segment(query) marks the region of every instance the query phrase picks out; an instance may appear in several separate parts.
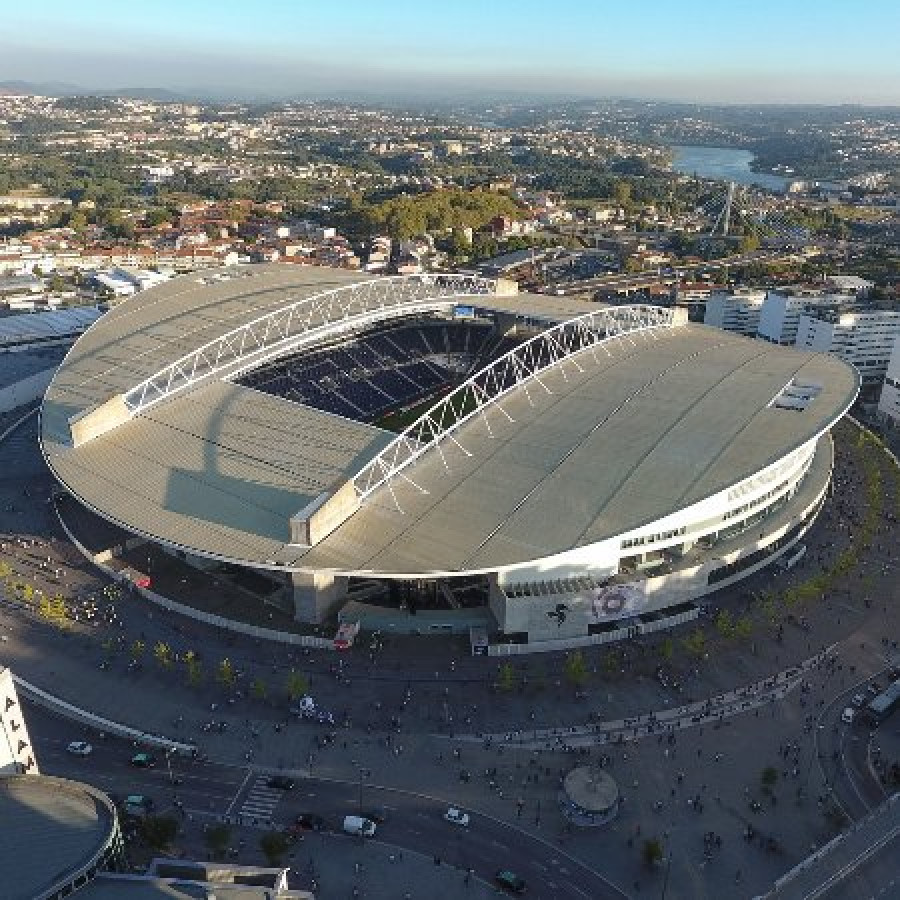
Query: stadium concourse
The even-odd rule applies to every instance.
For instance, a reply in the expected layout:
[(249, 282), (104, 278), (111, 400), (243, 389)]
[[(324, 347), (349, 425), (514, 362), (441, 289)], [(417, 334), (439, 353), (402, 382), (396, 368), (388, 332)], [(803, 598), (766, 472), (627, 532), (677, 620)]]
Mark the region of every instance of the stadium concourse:
[(279, 586), (280, 601), (302, 622), (349, 621), (415, 632), (431, 628), (472, 633), (486, 653), (593, 643), (696, 617), (699, 598), (753, 573), (796, 545), (815, 519), (828, 489), (834, 457), (829, 430), (853, 404), (860, 386), (855, 371), (834, 357), (758, 342), (687, 322), (684, 310), (641, 305), (608, 307), (568, 298), (518, 294), (513, 283), (457, 274), (378, 278), (335, 270), (271, 265), (184, 276), (130, 298), (104, 316), (77, 341), (44, 395), (40, 430), (43, 453), (55, 477), (76, 501), (128, 533), (206, 568), (216, 564), (251, 571)]

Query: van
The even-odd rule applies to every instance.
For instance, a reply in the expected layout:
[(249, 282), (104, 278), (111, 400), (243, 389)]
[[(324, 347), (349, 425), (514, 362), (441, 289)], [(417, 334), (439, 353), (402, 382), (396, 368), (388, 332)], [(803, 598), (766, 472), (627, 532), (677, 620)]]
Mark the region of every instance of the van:
[(148, 816), (154, 808), (154, 803), (152, 799), (144, 795), (130, 795), (125, 798), (124, 809), (126, 814), (137, 818)]
[(376, 831), (376, 824), (369, 819), (357, 816), (348, 815), (344, 818), (343, 825), (343, 831), (348, 834), (369, 837), (374, 836)]

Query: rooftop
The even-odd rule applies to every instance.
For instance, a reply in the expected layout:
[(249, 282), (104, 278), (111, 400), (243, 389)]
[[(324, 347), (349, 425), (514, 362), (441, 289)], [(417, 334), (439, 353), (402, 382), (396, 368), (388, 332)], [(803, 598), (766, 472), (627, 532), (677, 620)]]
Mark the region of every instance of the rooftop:
[[(276, 266), (256, 267), (225, 282), (190, 275), (138, 295), (110, 312), (76, 344), (48, 391), (42, 415), (43, 450), (57, 475), (81, 501), (129, 530), (199, 553), (255, 564), (315, 571), (427, 574), (484, 570), (546, 557), (634, 530), (740, 482), (820, 434), (850, 406), (858, 387), (855, 372), (834, 357), (758, 342), (703, 326), (685, 325), (610, 343), (540, 373), (541, 384), (521, 385), (453, 432), (465, 453), (449, 440), (422, 455), (406, 472), (426, 494), (401, 477), (375, 491), (354, 514), (312, 549), (289, 544), (288, 520), (323, 493), (330, 493), (394, 438), (387, 432), (214, 378), (158, 404), (76, 449), (70, 445), (68, 418), (134, 383), (213, 336), (293, 298), (362, 279), (356, 272)], [(557, 321), (597, 306), (568, 298), (516, 295), (479, 298), (479, 307)], [(769, 404), (791, 380), (822, 386), (805, 409), (780, 409)]]
[(71, 877), (97, 857), (115, 828), (114, 811), (105, 796), (89, 786), (55, 777), (22, 775), (0, 778), (0, 820), (3, 824), (3, 839), (0, 843), (0, 876), (4, 900), (30, 900)]

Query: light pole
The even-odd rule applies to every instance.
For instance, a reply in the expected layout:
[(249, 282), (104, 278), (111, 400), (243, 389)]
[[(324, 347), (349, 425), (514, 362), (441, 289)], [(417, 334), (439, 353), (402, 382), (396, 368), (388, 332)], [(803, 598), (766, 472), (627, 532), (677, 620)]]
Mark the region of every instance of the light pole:
[(359, 780), (358, 781), (358, 805), (360, 814), (361, 816), (363, 805), (363, 777), (371, 777), (371, 771), (367, 769), (360, 767), (358, 771)]
[(165, 755), (170, 783), (174, 787), (175, 783), (171, 763), (171, 756), (175, 751), (175, 747), (170, 747), (165, 751)]

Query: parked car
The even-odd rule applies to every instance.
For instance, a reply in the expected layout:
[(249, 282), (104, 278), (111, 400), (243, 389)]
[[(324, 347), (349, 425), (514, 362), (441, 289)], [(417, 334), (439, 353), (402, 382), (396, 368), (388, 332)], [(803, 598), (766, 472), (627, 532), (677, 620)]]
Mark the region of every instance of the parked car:
[(514, 894), (521, 895), (525, 893), (526, 884), (523, 878), (508, 870), (500, 870), (495, 873), (495, 881), (500, 887), (509, 892)]
[(132, 766), (140, 768), (150, 768), (156, 765), (156, 759), (152, 754), (144, 752), (135, 754), (131, 759), (130, 762)]
[(854, 720), (856, 711), (851, 707), (846, 707), (843, 711), (841, 715), (841, 721), (846, 724), (852, 724)]
[(126, 814), (135, 817), (143, 817), (149, 815), (152, 811), (155, 805), (153, 799), (143, 795), (128, 795), (124, 802), (124, 809)]
[(314, 813), (301, 813), (296, 816), (295, 820), (295, 824), (299, 827), (306, 830), (310, 830), (318, 832), (324, 831), (326, 827), (325, 821), (323, 817)]
[(464, 827), (468, 827), (470, 819), (468, 814), (456, 808), (450, 807), (444, 815), (444, 819), (450, 823)]
[(344, 817), (343, 824), (343, 831), (348, 834), (366, 837), (373, 837), (376, 832), (376, 824), (369, 819), (363, 817), (350, 815)]
[(270, 788), (286, 791), (292, 790), (294, 788), (295, 784), (294, 780), (286, 776), (280, 775), (276, 775), (268, 778), (265, 785)]
[(91, 754), (93, 749), (91, 744), (83, 741), (73, 741), (68, 744), (66, 749), (68, 753), (79, 756), (87, 756)]

